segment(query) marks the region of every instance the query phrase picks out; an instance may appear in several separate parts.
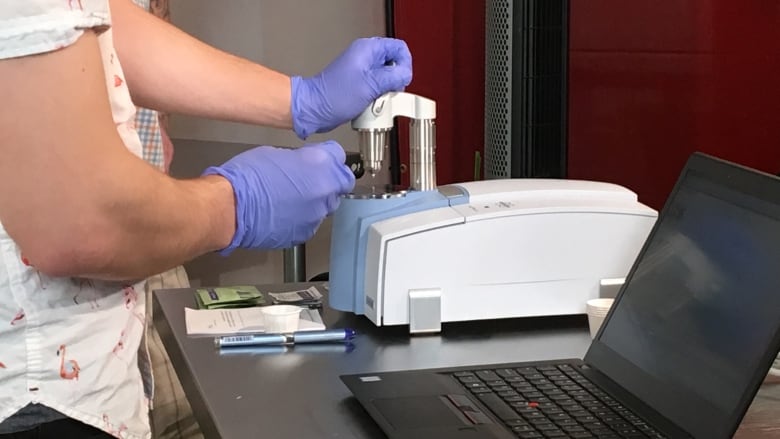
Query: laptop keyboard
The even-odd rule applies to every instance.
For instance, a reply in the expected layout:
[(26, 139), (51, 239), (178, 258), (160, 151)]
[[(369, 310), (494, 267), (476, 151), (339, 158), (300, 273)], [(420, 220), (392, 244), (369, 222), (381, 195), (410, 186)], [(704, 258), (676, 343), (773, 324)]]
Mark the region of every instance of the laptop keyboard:
[(500, 419), (520, 438), (665, 438), (663, 435), (597, 387), (569, 364), (518, 368), (488, 369), (454, 372), (453, 376)]

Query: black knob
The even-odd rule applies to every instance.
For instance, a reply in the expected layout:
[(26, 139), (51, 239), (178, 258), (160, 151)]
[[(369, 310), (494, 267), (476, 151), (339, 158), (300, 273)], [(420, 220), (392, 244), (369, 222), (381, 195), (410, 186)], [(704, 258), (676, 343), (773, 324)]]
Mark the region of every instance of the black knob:
[(363, 164), (363, 161), (359, 152), (346, 152), (346, 164), (352, 171), (356, 179), (360, 178), (364, 175), (365, 171)]

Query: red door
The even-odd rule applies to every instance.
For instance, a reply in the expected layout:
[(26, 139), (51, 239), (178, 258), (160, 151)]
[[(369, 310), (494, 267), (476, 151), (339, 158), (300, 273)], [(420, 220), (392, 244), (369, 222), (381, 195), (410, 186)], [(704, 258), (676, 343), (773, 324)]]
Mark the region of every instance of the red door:
[(610, 181), (625, 185), (639, 193), (639, 199), (655, 208), (661, 208), (688, 155), (698, 150), (772, 173), (780, 172), (780, 2), (773, 0), (663, 0), (572, 0), (570, 30), (569, 177)]
[[(772, 173), (780, 172), (780, 3), (776, 0), (571, 0), (570, 19), (568, 177), (614, 182), (636, 190), (643, 202), (660, 209), (689, 154), (699, 150)], [(395, 0), (395, 25), (397, 37), (406, 39), (414, 56), (415, 77), (409, 90), (438, 101), (438, 134), (437, 167), (439, 184), (473, 179), (474, 151), (482, 151), (484, 99), (484, 0)], [(407, 131), (401, 132), (402, 162), (408, 162)]]

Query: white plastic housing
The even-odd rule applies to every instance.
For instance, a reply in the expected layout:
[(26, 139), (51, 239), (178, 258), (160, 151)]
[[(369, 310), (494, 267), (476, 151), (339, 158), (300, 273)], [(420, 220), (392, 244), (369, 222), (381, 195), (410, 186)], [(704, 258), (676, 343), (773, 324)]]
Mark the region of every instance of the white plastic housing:
[(510, 179), (458, 184), (470, 194), (468, 204), (427, 210), (374, 223), (368, 231), (365, 271), (365, 314), (377, 325), (409, 324), (409, 291), (424, 289), (441, 289), (441, 318), (443, 322), (534, 316), (585, 314), (585, 301), (599, 297), (602, 279), (622, 278), (626, 275), (657, 218), (656, 211), (638, 202), (636, 194), (623, 187), (606, 183), (565, 180)]

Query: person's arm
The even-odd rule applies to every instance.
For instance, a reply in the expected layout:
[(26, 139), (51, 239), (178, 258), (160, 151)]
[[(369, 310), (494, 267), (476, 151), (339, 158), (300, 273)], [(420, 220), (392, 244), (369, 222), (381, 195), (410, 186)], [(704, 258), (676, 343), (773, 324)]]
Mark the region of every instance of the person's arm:
[(0, 94), (3, 98), (0, 123), (0, 220), (31, 264), (44, 273), (57, 276), (86, 276), (107, 279), (139, 278), (169, 268), (203, 253), (224, 248), (231, 243), (236, 224), (234, 195), (230, 182), (216, 175), (182, 182), (166, 176), (130, 153), (121, 140), (113, 123), (96, 34), (88, 30), (76, 43), (61, 50), (40, 55), (0, 60)]
[(302, 140), (314, 133), (327, 132), (359, 115), (373, 101), (386, 92), (402, 90), (412, 80), (412, 59), (407, 45), (401, 40), (375, 37), (358, 39), (319, 73), (311, 77), (288, 76), (218, 50), (203, 43), (137, 7), (128, 0), (111, 0), (114, 41), (130, 89), (136, 104), (155, 109), (217, 119), (294, 129)]
[(291, 80), (289, 76), (224, 52), (203, 43), (168, 23), (134, 5), (131, 0), (110, 0), (114, 43), (135, 103), (141, 106), (167, 112), (291, 129)]

